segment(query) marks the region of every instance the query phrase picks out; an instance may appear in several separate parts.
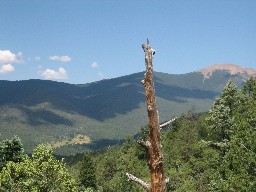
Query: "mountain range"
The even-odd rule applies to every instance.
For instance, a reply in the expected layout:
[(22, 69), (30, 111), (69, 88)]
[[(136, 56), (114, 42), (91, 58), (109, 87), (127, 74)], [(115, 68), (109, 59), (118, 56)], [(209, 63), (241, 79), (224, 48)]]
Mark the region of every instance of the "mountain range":
[[(68, 155), (83, 151), (85, 149), (95, 149), (120, 142), (128, 136), (134, 135), (140, 131), (141, 127), (146, 126), (148, 121), (146, 107), (144, 89), (143, 85), (140, 83), (144, 76), (144, 72), (141, 72), (133, 74), (86, 84), (80, 84), (76, 85), (53, 81), (45, 80), (0, 81), (0, 140), (10, 138), (17, 134), (21, 139), (27, 152), (30, 153), (34, 147), (40, 143), (45, 143), (53, 148), (55, 154)], [(225, 65), (217, 64), (194, 72), (183, 74), (170, 74), (159, 72), (154, 72), (154, 78), (160, 121), (163, 122), (175, 116), (179, 116), (189, 110), (193, 110), (196, 112), (203, 112), (209, 110), (215, 99), (220, 93), (230, 78), (240, 88), (249, 77), (256, 77), (256, 71), (252, 69), (245, 69), (233, 64)]]

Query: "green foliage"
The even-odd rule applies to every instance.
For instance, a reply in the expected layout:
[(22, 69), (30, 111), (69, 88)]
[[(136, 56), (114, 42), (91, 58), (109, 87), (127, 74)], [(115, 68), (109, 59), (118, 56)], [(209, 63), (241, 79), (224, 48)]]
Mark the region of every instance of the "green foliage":
[(12, 161), (16, 163), (21, 161), (24, 155), (24, 151), (23, 146), (19, 138), (20, 137), (15, 136), (11, 139), (9, 140), (5, 140), (1, 142), (0, 143), (0, 170), (6, 165), (8, 161)]
[[(127, 180), (126, 172), (128, 172), (133, 174), (148, 181), (148, 173), (146, 160), (142, 159), (139, 159), (136, 152), (138, 144), (133, 138), (130, 137), (126, 139), (125, 143), (119, 146), (109, 147), (105, 149), (98, 151), (94, 153), (89, 153), (90, 158), (92, 159), (96, 169), (97, 190), (101, 192), (103, 191), (110, 192), (114, 192), (118, 191), (123, 192), (131, 192), (144, 191), (141, 187)], [(83, 160), (70, 167), (69, 168), (74, 176), (76, 176), (76, 173), (80, 171), (82, 167)], [(80, 180), (82, 178), (76, 177), (77, 180)]]
[(209, 112), (209, 116), (207, 119), (207, 124), (212, 131), (212, 133), (216, 135), (212, 137), (218, 141), (221, 142), (225, 142), (225, 140), (230, 140), (230, 136), (234, 130), (234, 123), (233, 114), (236, 107), (239, 104), (240, 100), (237, 88), (236, 87), (231, 81), (228, 81), (228, 82), (221, 94), (222, 95), (218, 98), (217, 98)]
[[(216, 168), (211, 180), (210, 186), (212, 191), (255, 191), (256, 187), (256, 125), (255, 121), (256, 113), (256, 100), (254, 96), (255, 91), (256, 87), (255, 79), (250, 79), (245, 85), (242, 91), (235, 94), (229, 90), (226, 95), (229, 95), (228, 99), (223, 96), (220, 97), (220, 100), (229, 101), (233, 102), (224, 102), (224, 107), (230, 109), (230, 113), (224, 115), (223, 110), (216, 110), (216, 113), (222, 114), (225, 119), (232, 119), (232, 124), (225, 124), (225, 127), (223, 129), (227, 130), (224, 139), (219, 141), (223, 143), (225, 138), (225, 153), (221, 153), (220, 157), (216, 159), (218, 165)], [(212, 113), (209, 114), (211, 117)]]
[(33, 151), (32, 158), (26, 157), (28, 156), (23, 157), (22, 162), (16, 163), (12, 161), (8, 162), (6, 166), (3, 169), (0, 176), (0, 191), (9, 191), (26, 192), (41, 191), (60, 191), (58, 192), (66, 191), (68, 192), (77, 191), (76, 184), (69, 174), (63, 162), (58, 160), (52, 155), (52, 151), (44, 145), (40, 145)]
[(206, 138), (208, 134), (205, 125), (205, 115), (199, 116), (190, 111), (174, 122), (170, 130), (165, 134), (163, 138), (164, 160), (166, 174), (170, 179), (169, 191), (208, 191), (209, 176), (212, 172), (211, 171), (213, 166), (215, 162), (208, 161), (217, 155), (213, 150), (200, 145), (199, 141)]
[(234, 116), (234, 114), (237, 108), (241, 102), (242, 101), (242, 97), (235, 84), (233, 84), (230, 79), (227, 83), (219, 98), (217, 98), (209, 112), (209, 114), (206, 120), (207, 125), (210, 130), (211, 138), (207, 138), (211, 140), (207, 142), (207, 145), (211, 146), (220, 151), (221, 155), (224, 156), (225, 154), (229, 149), (230, 145), (230, 141), (232, 136), (236, 130), (236, 124)]
[(255, 99), (256, 95), (256, 82), (255, 78), (253, 78), (251, 77), (246, 83), (243, 88), (243, 90), (242, 90), (244, 94), (246, 94), (254, 99)]
[(80, 174), (79, 178), (81, 182), (82, 185), (86, 188), (91, 188), (95, 189), (97, 188), (96, 183), (96, 173), (95, 175), (96, 169), (94, 163), (90, 154), (89, 153), (85, 153), (84, 156), (80, 170)]

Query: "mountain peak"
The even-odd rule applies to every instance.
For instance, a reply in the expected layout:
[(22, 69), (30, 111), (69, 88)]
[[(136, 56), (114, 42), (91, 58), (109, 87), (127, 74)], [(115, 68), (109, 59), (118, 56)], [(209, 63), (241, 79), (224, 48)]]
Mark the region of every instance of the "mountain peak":
[(227, 71), (232, 75), (239, 74), (244, 77), (244, 76), (251, 77), (256, 77), (256, 70), (249, 68), (243, 68), (237, 65), (233, 64), (215, 64), (210, 66), (197, 71), (195, 72), (199, 72), (203, 74), (204, 76), (204, 78), (209, 78), (211, 77), (213, 72), (217, 70), (223, 70)]

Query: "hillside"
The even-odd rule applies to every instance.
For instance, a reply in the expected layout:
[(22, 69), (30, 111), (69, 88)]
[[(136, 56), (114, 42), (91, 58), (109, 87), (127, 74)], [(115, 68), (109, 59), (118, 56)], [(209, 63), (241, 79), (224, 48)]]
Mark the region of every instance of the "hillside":
[[(0, 90), (1, 94), (0, 99), (0, 139), (10, 138), (14, 135), (19, 135), (29, 153), (38, 143), (46, 143), (53, 146), (56, 154), (71, 154), (88, 148), (93, 149), (116, 143), (129, 135), (134, 135), (139, 131), (141, 127), (147, 125), (147, 116), (144, 89), (140, 82), (143, 78), (143, 72), (117, 78), (105, 80), (83, 85), (75, 85), (51, 81), (41, 80), (11, 81), (0, 81)], [(223, 88), (228, 80), (231, 79), (240, 87), (244, 82), (244, 77), (239, 74), (233, 74), (226, 70), (218, 70), (213, 72), (210, 78), (205, 79), (204, 75), (200, 72), (195, 72), (179, 75), (174, 75), (156, 72), (155, 75), (155, 83), (160, 121), (165, 121), (174, 116), (179, 116), (183, 113), (189, 110), (195, 110), (196, 112), (207, 111), (211, 106), (213, 101)]]

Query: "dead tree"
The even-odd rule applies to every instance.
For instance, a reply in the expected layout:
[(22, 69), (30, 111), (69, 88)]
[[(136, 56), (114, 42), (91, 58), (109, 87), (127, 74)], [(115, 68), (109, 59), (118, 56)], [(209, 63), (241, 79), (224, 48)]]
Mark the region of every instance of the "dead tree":
[(175, 118), (167, 122), (162, 125), (159, 125), (159, 119), (157, 106), (156, 102), (153, 75), (153, 55), (155, 54), (155, 50), (150, 47), (148, 39), (147, 38), (147, 43), (142, 45), (142, 47), (145, 53), (145, 58), (146, 72), (144, 75), (144, 79), (140, 82), (144, 85), (146, 96), (147, 109), (149, 121), (149, 133), (147, 141), (140, 141), (139, 143), (147, 149), (148, 155), (148, 166), (150, 171), (151, 179), (151, 183), (149, 184), (131, 174), (127, 173), (126, 174), (129, 180), (133, 181), (139, 184), (146, 190), (150, 192), (164, 192), (166, 184), (168, 180), (165, 178), (163, 164), (163, 155), (161, 151), (162, 146), (160, 136), (160, 129), (163, 127), (168, 125), (173, 122)]

